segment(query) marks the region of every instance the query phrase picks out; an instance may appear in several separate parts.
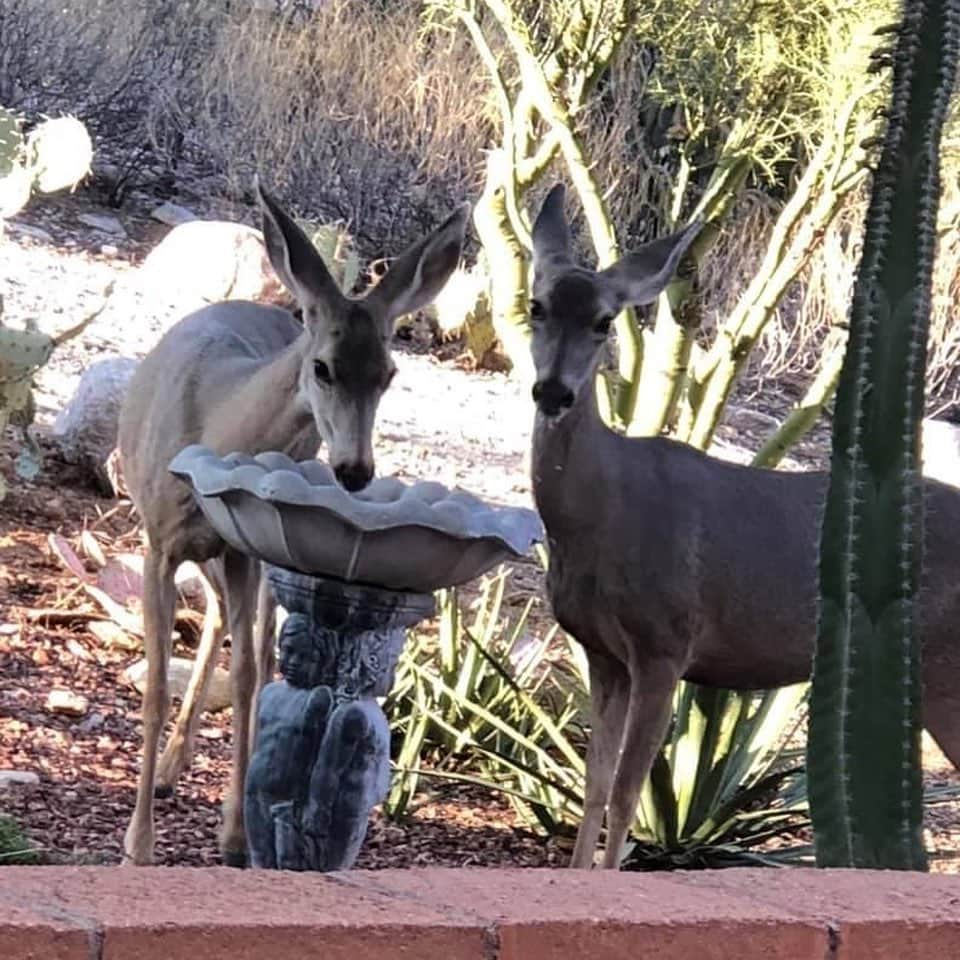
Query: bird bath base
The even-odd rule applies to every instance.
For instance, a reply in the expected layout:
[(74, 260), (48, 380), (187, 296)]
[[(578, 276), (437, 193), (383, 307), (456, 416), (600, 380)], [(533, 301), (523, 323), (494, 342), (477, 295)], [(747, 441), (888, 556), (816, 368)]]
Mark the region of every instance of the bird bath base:
[(375, 698), (385, 696), (391, 688), (406, 629), (435, 613), (434, 595), (398, 591), (301, 573), (264, 563), (267, 577), (277, 600), (288, 612), (279, 637), (279, 664), (283, 679), (265, 685), (258, 701), (256, 742), (245, 785), (245, 817), (251, 866), (262, 868), (317, 871), (348, 870), (354, 863), (364, 839), (371, 809), (385, 798), (389, 787), (390, 734), (385, 716)]

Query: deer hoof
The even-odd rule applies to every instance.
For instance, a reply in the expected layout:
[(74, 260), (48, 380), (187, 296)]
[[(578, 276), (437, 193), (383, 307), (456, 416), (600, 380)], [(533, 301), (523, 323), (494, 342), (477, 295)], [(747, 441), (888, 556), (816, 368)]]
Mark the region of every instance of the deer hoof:
[(234, 868), (245, 869), (248, 865), (248, 858), (245, 850), (229, 849), (222, 850), (222, 859), (225, 866)]
[(170, 799), (174, 794), (175, 790), (173, 785), (157, 782), (154, 787), (153, 793), (154, 799)]

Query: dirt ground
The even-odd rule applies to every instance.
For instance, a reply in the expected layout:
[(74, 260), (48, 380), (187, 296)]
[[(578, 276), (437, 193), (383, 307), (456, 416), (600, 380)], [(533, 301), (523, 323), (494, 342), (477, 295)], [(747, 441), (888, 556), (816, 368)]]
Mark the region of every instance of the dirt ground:
[[(99, 497), (80, 470), (62, 461), (47, 442), (45, 470), (31, 483), (14, 476), (15, 439), (0, 438), (0, 470), (11, 487), (0, 507), (0, 768), (38, 773), (39, 784), (0, 789), (0, 812), (13, 815), (50, 860), (117, 863), (125, 825), (132, 810), (139, 755), (139, 693), (121, 677), (124, 669), (142, 656), (137, 644), (110, 645), (91, 631), (100, 611), (51, 550), (47, 537), (56, 532), (76, 548), (83, 530), (99, 543), (107, 557), (141, 549), (130, 503)], [(38, 377), (38, 427), (42, 435), (71, 394), (82, 371), (95, 359), (115, 353), (141, 357), (172, 319), (170, 311), (150, 310), (134, 290), (136, 264), (157, 237), (156, 226), (131, 217), (123, 241), (83, 233), (74, 215), (91, 204), (80, 197), (34, 204), (0, 245), (0, 287), (9, 323), (36, 316), (43, 330), (63, 329), (94, 304), (106, 279), (115, 279), (122, 293), (84, 335), (61, 350)], [(379, 473), (458, 484), (495, 502), (531, 505), (525, 461), (531, 418), (529, 402), (516, 385), (501, 375), (465, 371), (448, 349), (442, 358), (408, 346), (397, 353), (399, 374), (382, 408), (377, 441)], [(548, 843), (519, 827), (509, 806), (497, 795), (473, 788), (434, 785), (405, 823), (389, 823), (376, 813), (358, 865), (368, 867), (425, 865), (562, 865), (570, 852), (567, 842)], [(205, 715), (194, 761), (174, 798), (157, 802), (159, 863), (199, 865), (217, 863), (216, 833), (229, 759), (229, 711)], [(741, 395), (722, 429), (716, 453), (743, 461), (796, 395), (788, 390), (758, 398)], [(930, 811), (930, 840), (939, 852), (935, 870), (958, 870), (951, 856), (960, 850), (960, 802)], [(53, 689), (66, 689), (87, 699), (82, 715), (68, 716), (48, 710), (47, 697)], [(825, 430), (819, 429), (794, 454), (794, 470), (823, 463)], [(929, 783), (960, 782), (934, 748), (926, 757)], [(183, 642), (175, 653), (190, 655)]]

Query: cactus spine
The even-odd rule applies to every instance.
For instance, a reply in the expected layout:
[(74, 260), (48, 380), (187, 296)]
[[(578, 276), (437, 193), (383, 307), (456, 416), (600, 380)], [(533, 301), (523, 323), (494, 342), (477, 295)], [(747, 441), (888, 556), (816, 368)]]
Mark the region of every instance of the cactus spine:
[(830, 483), (822, 531), (819, 574), (820, 612), (810, 711), (808, 786), (818, 865), (925, 869), (922, 822), (920, 647), (916, 630), (922, 527), (919, 452), (936, 218), (939, 196), (939, 145), (954, 80), (960, 36), (960, 0), (905, 0), (894, 46), (875, 54), (876, 66), (893, 66), (892, 89), (882, 150), (874, 181), (850, 318), (849, 339), (836, 400)]

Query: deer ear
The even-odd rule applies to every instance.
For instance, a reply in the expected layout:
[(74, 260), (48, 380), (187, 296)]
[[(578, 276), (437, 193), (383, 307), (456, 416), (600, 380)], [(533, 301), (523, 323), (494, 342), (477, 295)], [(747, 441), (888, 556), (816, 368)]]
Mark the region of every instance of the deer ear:
[(533, 266), (535, 274), (542, 276), (559, 267), (572, 263), (570, 234), (564, 211), (565, 189), (563, 183), (558, 183), (548, 192), (533, 226), (532, 234), (533, 250)]
[(413, 245), (400, 255), (383, 277), (365, 298), (383, 317), (388, 333), (392, 333), (394, 320), (398, 317), (416, 310), (431, 302), (445, 285), (459, 262), (471, 205), (464, 203), (429, 235)]
[(681, 231), (648, 243), (636, 251), (625, 256), (599, 274), (615, 298), (618, 307), (644, 305), (653, 302), (674, 277), (681, 260), (704, 225), (701, 220), (696, 220)]
[(255, 179), (254, 184), (262, 212), (262, 230), (268, 257), (273, 268), (282, 282), (302, 306), (323, 302), (329, 306), (344, 299), (319, 253), (303, 231), (270, 193)]

